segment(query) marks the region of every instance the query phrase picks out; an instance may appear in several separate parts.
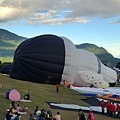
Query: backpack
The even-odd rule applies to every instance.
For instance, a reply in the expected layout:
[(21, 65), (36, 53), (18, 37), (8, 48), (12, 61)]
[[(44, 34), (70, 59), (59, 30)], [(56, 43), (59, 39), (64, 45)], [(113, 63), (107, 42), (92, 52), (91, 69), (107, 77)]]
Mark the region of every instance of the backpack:
[(50, 120), (51, 116), (52, 116), (52, 112), (48, 110), (49, 111), (45, 111), (45, 116), (46, 120)]

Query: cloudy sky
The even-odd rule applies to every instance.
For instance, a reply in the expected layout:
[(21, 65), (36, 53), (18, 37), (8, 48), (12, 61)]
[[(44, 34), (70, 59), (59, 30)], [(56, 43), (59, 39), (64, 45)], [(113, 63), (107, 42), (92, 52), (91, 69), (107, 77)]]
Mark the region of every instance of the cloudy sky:
[(70, 39), (74, 44), (89, 43), (94, 44), (100, 47), (103, 47), (115, 57), (119, 57), (120, 59), (120, 0), (0, 0), (0, 28), (5, 29), (16, 34), (23, 36), (28, 38), (43, 34), (54, 34), (60, 36), (64, 36)]

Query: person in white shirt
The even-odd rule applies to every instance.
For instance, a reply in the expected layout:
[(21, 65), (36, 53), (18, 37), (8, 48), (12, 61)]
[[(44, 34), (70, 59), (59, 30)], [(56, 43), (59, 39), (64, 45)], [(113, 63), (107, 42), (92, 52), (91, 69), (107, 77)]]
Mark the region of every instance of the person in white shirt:
[(56, 116), (55, 114), (53, 118), (57, 120), (61, 120), (61, 117), (60, 112), (57, 112)]

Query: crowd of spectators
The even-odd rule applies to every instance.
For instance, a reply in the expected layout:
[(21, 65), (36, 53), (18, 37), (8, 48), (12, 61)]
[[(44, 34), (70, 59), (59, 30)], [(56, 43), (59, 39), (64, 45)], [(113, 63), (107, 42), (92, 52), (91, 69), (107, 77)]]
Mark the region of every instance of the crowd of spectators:
[[(104, 100), (102, 100), (100, 105), (102, 110), (102, 114), (107, 114), (106, 115), (108, 116), (120, 118), (120, 103), (108, 100), (107, 104), (106, 102), (105, 104)], [(105, 113), (105, 109), (106, 109), (106, 113)]]
[[(34, 111), (33, 109), (33, 113), (30, 113), (28, 120), (61, 120), (61, 117), (60, 112), (57, 112), (56, 115), (53, 115), (51, 111), (43, 109), (40, 110), (38, 106), (36, 106)], [(22, 108), (21, 109), (20, 104), (18, 104), (16, 105), (14, 101), (12, 101), (9, 108), (6, 109), (7, 112), (4, 120), (22, 120), (21, 115), (22, 114), (26, 114), (27, 112), (27, 108)]]

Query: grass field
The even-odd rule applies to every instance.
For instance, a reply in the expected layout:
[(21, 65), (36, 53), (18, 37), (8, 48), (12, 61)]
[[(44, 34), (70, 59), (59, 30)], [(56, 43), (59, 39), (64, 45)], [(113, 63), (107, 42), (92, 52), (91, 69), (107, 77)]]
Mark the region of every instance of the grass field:
[(0, 57), (0, 60), (2, 63), (7, 62), (11, 62), (12, 64), (13, 60), (13, 57)]
[[(9, 89), (13, 88), (19, 91), (21, 95), (22, 99), (24, 95), (29, 91), (29, 92), (31, 96), (31, 103), (26, 103), (16, 102), (16, 104), (19, 103), (22, 108), (28, 107), (28, 111), (26, 115), (21, 115), (21, 120), (29, 120), (29, 114), (34, 112), (35, 107), (38, 106), (39, 106), (40, 109), (44, 108), (44, 109), (52, 111), (53, 115), (54, 113), (55, 115), (58, 110), (61, 114), (62, 118), (62, 120), (77, 120), (77, 111), (63, 110), (58, 109), (54, 109), (50, 108), (50, 107), (47, 103), (47, 102), (60, 103), (74, 104), (84, 106), (88, 106), (90, 105), (86, 103), (81, 100), (82, 99), (86, 97), (79, 95), (81, 94), (68, 88), (64, 88), (63, 86), (60, 86), (60, 90), (59, 93), (56, 93), (55, 89), (55, 85), (41, 84), (33, 83), (25, 81), (17, 80), (12, 79), (8, 76), (0, 74), (0, 84), (3, 85), (3, 88), (0, 88), (0, 120), (4, 120), (4, 119), (6, 112), (6, 108), (9, 108), (11, 101), (7, 99), (6, 98), (6, 94)], [(96, 120), (113, 120), (116, 118), (107, 117), (109, 116), (99, 114), (95, 114)], [(87, 115), (88, 115), (88, 112), (84, 113)]]

